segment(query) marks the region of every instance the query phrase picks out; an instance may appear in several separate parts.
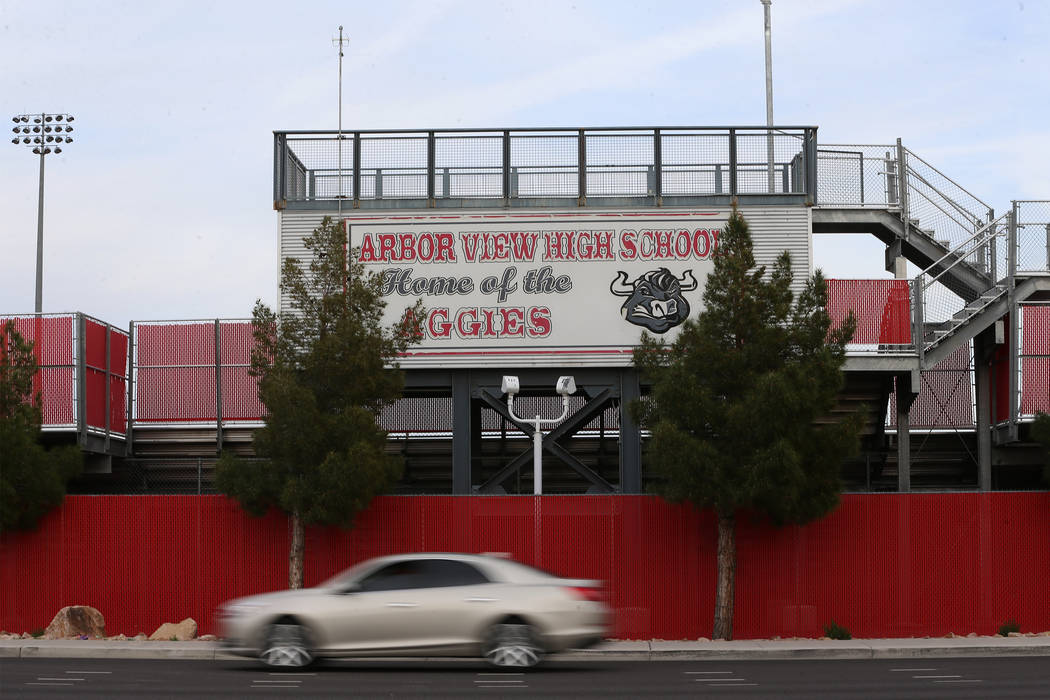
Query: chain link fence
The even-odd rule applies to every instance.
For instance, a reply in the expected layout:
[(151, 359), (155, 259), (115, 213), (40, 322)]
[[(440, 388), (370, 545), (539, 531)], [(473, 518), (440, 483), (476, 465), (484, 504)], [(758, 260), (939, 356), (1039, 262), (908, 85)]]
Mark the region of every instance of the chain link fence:
[(1022, 272), (1050, 272), (1050, 200), (1024, 200), (1015, 202), (1014, 208), (1017, 233), (1017, 271)]

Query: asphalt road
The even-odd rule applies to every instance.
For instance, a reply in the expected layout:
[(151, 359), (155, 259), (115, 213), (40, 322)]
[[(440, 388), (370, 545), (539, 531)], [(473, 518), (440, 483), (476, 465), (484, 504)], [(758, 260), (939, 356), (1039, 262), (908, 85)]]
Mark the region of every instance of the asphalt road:
[(551, 661), (537, 669), (521, 673), (502, 672), (472, 661), (385, 662), (367, 661), (333, 662), (301, 672), (275, 673), (253, 662), (227, 661), (64, 659), (0, 659), (0, 696), (6, 698), (173, 698), (177, 697), (282, 698), (358, 697), (362, 698), (463, 697), (564, 698), (599, 697), (777, 698), (894, 698), (1050, 698), (1050, 661), (1045, 657), (911, 660), (683, 661)]

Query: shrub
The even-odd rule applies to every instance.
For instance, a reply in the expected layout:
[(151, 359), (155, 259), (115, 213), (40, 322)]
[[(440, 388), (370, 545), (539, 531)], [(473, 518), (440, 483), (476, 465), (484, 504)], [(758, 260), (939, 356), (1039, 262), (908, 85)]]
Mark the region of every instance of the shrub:
[(1006, 638), (1011, 633), (1020, 633), (1020, 628), (1019, 623), (1015, 620), (1012, 619), (1005, 622), (999, 627), (998, 634)]
[(824, 632), (825, 636), (831, 639), (842, 640), (846, 640), (853, 639), (848, 629), (838, 624), (832, 620), (829, 624), (824, 626)]
[(41, 628), (36, 628), (30, 631), (30, 635), (34, 638), (39, 638), (43, 636), (45, 631)]

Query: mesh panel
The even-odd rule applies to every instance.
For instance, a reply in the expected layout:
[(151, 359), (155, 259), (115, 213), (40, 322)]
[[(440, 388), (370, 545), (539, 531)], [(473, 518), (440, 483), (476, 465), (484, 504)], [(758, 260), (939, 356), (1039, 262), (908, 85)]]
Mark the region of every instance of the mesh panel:
[[(975, 427), (974, 412), (974, 400), (971, 381), (972, 373), (972, 356), (970, 343), (962, 346), (934, 368), (922, 371), (922, 387), (909, 412), (909, 422), (912, 429), (922, 429), (935, 430), (940, 429), (971, 430)], [(890, 396), (887, 420), (891, 427), (896, 427), (896, 390)]]
[(363, 136), (361, 140), (361, 164), (360, 199), (405, 198), (425, 198), (427, 194), (427, 138), (422, 136)]
[(523, 134), (517, 133), (511, 136), (511, 197), (575, 197), (579, 195), (578, 165), (578, 137), (574, 134)]
[(729, 134), (689, 133), (664, 134), (661, 139), (661, 147), (663, 167), (662, 176), (662, 190), (665, 195), (722, 194), (729, 192)]
[(887, 145), (830, 145), (820, 147), (817, 152), (817, 196), (820, 204), (826, 206), (869, 206), (881, 208), (898, 205), (896, 147)]
[(653, 134), (603, 134), (586, 136), (587, 172), (587, 196), (644, 196), (655, 194)]
[(502, 198), (502, 135), (471, 136), (439, 136), (435, 138), (435, 176), (434, 191), (437, 198), (455, 197), (460, 198)]
[[(767, 134), (737, 133), (737, 192), (743, 194), (774, 194), (801, 193), (805, 191), (805, 181), (803, 177), (793, 177), (792, 163), (802, 156), (803, 139), (797, 135), (774, 133), (771, 139)], [(770, 172), (772, 168), (772, 187), (770, 183)], [(795, 168), (801, 173), (803, 169)]]
[(1019, 201), (1016, 208), (1017, 224), (1017, 271), (1022, 272), (1043, 272), (1050, 271), (1050, 201)]
[(843, 323), (851, 310), (857, 320), (857, 327), (851, 342), (847, 347), (848, 352), (874, 351), (889, 345), (892, 350), (911, 343), (910, 285), (908, 280), (839, 280), (827, 279), (828, 299), (827, 310), (835, 327)]
[(217, 419), (217, 382), (221, 376), (222, 402), (222, 421), (258, 422), (266, 412), (258, 398), (257, 380), (248, 375), (252, 343), (251, 322), (242, 320), (219, 321), (219, 339), (220, 371), (216, 372), (216, 326), (214, 321), (164, 322), (140, 322), (135, 325), (135, 377), (134, 419), (139, 422), (174, 423), (213, 422)]
[(1021, 416), (1032, 417), (1039, 411), (1050, 413), (1050, 306), (1042, 305), (1022, 305), (1021, 310), (1022, 326), (1020, 359), (1021, 381)]

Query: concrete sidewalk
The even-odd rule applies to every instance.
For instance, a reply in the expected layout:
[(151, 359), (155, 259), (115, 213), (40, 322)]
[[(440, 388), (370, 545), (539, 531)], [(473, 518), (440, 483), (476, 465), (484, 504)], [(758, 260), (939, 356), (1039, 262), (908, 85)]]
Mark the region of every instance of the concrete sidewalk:
[[(592, 649), (557, 654), (555, 658), (566, 660), (779, 660), (802, 659), (887, 659), (1010, 656), (1050, 656), (1050, 636), (1014, 637), (989, 636), (981, 637), (827, 640), (818, 639), (715, 641), (610, 641)], [(81, 658), (226, 660), (241, 659), (224, 651), (219, 643), (196, 641), (180, 642), (96, 640), (54, 640), (18, 639), (0, 641), (0, 658)]]

